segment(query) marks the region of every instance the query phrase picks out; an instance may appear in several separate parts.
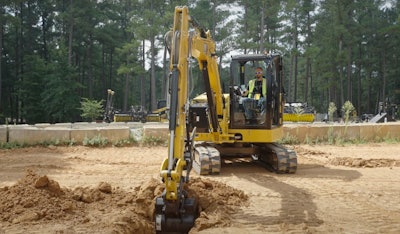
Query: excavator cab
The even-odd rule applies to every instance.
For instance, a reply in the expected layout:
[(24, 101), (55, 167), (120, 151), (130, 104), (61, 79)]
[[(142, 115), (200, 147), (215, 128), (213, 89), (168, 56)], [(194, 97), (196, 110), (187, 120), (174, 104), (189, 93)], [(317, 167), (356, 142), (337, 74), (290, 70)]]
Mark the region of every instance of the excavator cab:
[[(282, 69), (280, 55), (249, 54), (233, 56), (230, 67), (231, 79), (229, 94), (230, 100), (230, 129), (269, 129), (282, 125), (282, 107), (281, 103), (283, 90), (281, 77)], [(266, 80), (266, 95), (265, 96), (247, 94), (249, 90), (249, 81), (255, 78), (255, 69), (260, 67), (263, 71), (263, 76)]]

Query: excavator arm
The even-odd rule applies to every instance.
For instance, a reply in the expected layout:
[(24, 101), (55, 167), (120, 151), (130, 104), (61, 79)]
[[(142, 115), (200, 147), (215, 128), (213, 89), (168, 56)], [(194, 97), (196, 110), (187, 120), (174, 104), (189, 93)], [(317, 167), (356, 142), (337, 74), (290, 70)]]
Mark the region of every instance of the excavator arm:
[(194, 58), (198, 60), (199, 68), (202, 72), (203, 80), (205, 87), (206, 92), (209, 111), (209, 115), (211, 124), (211, 128), (213, 132), (217, 132), (219, 130), (218, 121), (218, 116), (222, 116), (224, 107), (223, 105), (224, 101), (219, 75), (217, 59), (215, 52), (215, 43), (212, 39), (209, 31), (205, 32), (202, 28), (197, 26), (197, 23), (194, 23), (198, 32), (192, 37), (191, 42), (191, 53)]
[(220, 102), (215, 101), (223, 99), (220, 85), (217, 62), (215, 55), (215, 42), (213, 41), (209, 32), (202, 29), (194, 19), (190, 17), (187, 7), (176, 7), (174, 15), (174, 24), (172, 30), (166, 34), (166, 41), (170, 54), (169, 103), (170, 112), (169, 117), (169, 133), (168, 156), (163, 162), (161, 166), (160, 175), (165, 186), (162, 196), (156, 198), (155, 211), (155, 225), (157, 233), (187, 233), (194, 226), (194, 222), (198, 215), (197, 199), (188, 197), (187, 192), (183, 189), (183, 185), (189, 181), (189, 176), (193, 160), (193, 144), (196, 128), (190, 132), (188, 113), (189, 111), (189, 61), (190, 57), (194, 57), (198, 62), (200, 71), (202, 71), (206, 88), (211, 121), (213, 131), (217, 132), (219, 127), (217, 116), (222, 115), (223, 107)]

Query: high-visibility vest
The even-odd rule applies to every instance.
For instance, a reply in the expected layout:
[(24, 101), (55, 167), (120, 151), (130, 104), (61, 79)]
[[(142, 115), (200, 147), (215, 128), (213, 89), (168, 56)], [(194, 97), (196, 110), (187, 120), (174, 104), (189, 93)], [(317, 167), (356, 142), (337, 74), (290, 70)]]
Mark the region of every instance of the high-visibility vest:
[[(256, 80), (257, 79), (253, 79), (249, 81), (249, 92), (248, 97), (251, 98), (253, 97), (253, 91), (255, 86)], [(266, 98), (267, 88), (267, 84), (265, 83), (267, 83), (265, 78), (263, 78), (262, 81), (262, 94), (264, 98)]]

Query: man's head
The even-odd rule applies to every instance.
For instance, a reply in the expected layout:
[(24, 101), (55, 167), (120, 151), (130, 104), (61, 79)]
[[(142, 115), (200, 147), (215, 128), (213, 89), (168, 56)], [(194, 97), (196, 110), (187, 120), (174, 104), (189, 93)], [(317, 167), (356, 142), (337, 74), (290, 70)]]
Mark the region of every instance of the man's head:
[(257, 67), (255, 71), (255, 75), (257, 79), (257, 80), (261, 80), (263, 77), (263, 69), (261, 67)]

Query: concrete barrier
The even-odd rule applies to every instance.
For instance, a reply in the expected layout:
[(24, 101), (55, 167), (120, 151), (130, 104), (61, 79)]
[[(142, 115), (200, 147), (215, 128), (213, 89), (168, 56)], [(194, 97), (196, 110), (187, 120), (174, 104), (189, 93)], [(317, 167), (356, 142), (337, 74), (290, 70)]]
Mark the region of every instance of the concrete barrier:
[(4, 126), (0, 126), (0, 143), (7, 143), (8, 137), (7, 138), (8, 132), (8, 127), (3, 125)]
[(154, 137), (164, 139), (168, 139), (169, 132), (168, 128), (168, 124), (149, 124), (151, 125), (147, 125), (143, 126), (143, 138)]
[(88, 128), (84, 129), (71, 129), (71, 141), (79, 144), (83, 142), (86, 139), (91, 139), (99, 136), (99, 134), (100, 134), (98, 129), (93, 129)]
[(92, 139), (96, 137), (98, 137), (106, 139), (111, 143), (120, 141), (121, 140), (129, 139), (130, 137), (130, 128), (125, 126), (118, 127), (108, 126), (103, 126), (105, 127), (100, 127), (90, 128), (88, 127), (75, 129), (71, 129), (71, 141), (78, 143), (82, 143), (85, 139)]
[[(49, 124), (43, 123), (36, 125), (4, 125), (0, 126), (0, 143), (15, 142), (22, 144), (32, 144), (73, 142), (79, 144), (83, 143), (85, 138), (92, 139), (96, 137), (105, 138), (111, 143), (133, 138), (138, 141), (148, 137), (154, 137), (168, 140), (168, 123), (148, 123), (144, 124), (135, 122), (133, 123), (75, 123)], [(400, 122), (391, 122), (387, 123), (381, 123), (343, 124), (335, 124), (315, 123), (311, 124), (293, 123), (284, 124), (283, 130), (284, 134), (283, 137), (290, 136), (296, 138), (298, 142), (304, 143), (342, 139), (345, 140), (360, 140), (364, 141), (394, 139), (400, 140)]]
[(297, 137), (300, 142), (311, 141), (326, 141), (328, 138), (328, 134), (329, 130), (327, 130), (325, 126), (310, 126), (307, 128), (306, 137), (307, 138), (302, 138), (298, 136)]
[[(305, 143), (323, 141), (336, 140), (355, 141), (359, 140), (361, 141), (382, 140), (386, 138), (390, 139), (391, 138), (400, 140), (400, 122), (393, 122), (387, 123), (372, 124), (368, 123), (358, 124), (327, 124), (323, 123), (319, 124), (284, 124), (283, 129), (284, 137), (290, 136), (296, 138), (299, 143)], [(151, 136), (155, 137), (159, 137), (167, 139), (168, 135), (168, 125), (164, 124), (162, 125), (145, 125), (143, 128), (143, 136), (147, 137)]]
[(110, 127), (104, 127), (99, 129), (100, 136), (104, 137), (104, 138), (108, 139), (109, 142), (116, 142), (120, 141), (124, 139), (129, 139), (130, 137), (130, 128), (126, 126), (124, 127), (120, 127), (116, 128), (112, 126), (108, 126)]
[(64, 128), (53, 128), (49, 127), (45, 128), (32, 126), (27, 126), (9, 125), (8, 128), (8, 142), (14, 143), (34, 145), (35, 144), (47, 143), (68, 142), (70, 141), (70, 129)]
[(309, 125), (299, 124), (288, 124), (284, 125), (284, 136), (292, 136), (297, 138), (300, 143), (306, 143), (309, 141), (317, 141), (321, 140), (323, 141), (340, 139), (345, 140), (354, 141), (358, 140), (363, 141), (371, 141), (389, 139), (400, 139), (400, 122), (393, 122), (389, 123), (379, 123), (375, 124), (373, 123), (351, 124), (313, 124)]
[(337, 139), (352, 140), (360, 139), (360, 132), (361, 126), (357, 125), (299, 125), (292, 124), (288, 125), (284, 125), (284, 137), (290, 136), (296, 138), (298, 142), (303, 143), (315, 142), (326, 141)]
[(365, 126), (368, 126), (361, 129), (360, 130), (360, 137), (366, 140), (381, 140), (386, 138), (388, 139), (392, 138), (393, 139), (400, 139), (400, 122), (396, 122), (394, 123), (389, 123), (369, 124)]

